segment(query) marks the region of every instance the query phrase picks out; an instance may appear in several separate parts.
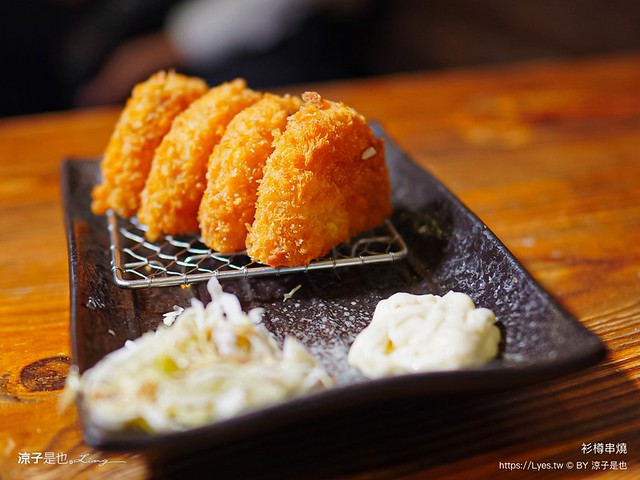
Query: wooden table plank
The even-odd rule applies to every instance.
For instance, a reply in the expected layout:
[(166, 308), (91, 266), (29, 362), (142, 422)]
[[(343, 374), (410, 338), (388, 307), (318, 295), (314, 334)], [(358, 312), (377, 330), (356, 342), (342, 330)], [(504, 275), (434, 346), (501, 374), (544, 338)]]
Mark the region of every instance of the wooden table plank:
[[(317, 449), (336, 455), (308, 468), (344, 478), (483, 478), (507, 475), (498, 462), (557, 462), (566, 468), (549, 474), (553, 479), (567, 475), (567, 462), (573, 462), (576, 476), (631, 478), (640, 477), (640, 367), (640, 187), (640, 55), (528, 64), (489, 69), (403, 75), (311, 86), (328, 98), (340, 99), (380, 123), (415, 160), (436, 175), (479, 215), (544, 287), (608, 345), (608, 361), (589, 370), (542, 385), (470, 399), (383, 406), (370, 412), (381, 417), (387, 408), (406, 408), (406, 423), (350, 426), (367, 432), (380, 446), (371, 456), (348, 460), (317, 439)], [(148, 478), (152, 468), (139, 454), (95, 452), (83, 444), (74, 411), (59, 415), (56, 406), (60, 391), (43, 389), (65, 373), (64, 359), (69, 356), (69, 315), (67, 258), (59, 189), (59, 161), (66, 156), (98, 156), (104, 147), (118, 112), (113, 108), (0, 120), (0, 352), (0, 464), (1, 478)], [(108, 464), (18, 465), (19, 452), (64, 452), (70, 461), (88, 453), (92, 458), (126, 462)], [(581, 453), (582, 443), (625, 445), (629, 452), (610, 455)], [(604, 460), (627, 461), (627, 470), (594, 469), (591, 462)], [(540, 478), (540, 471), (524, 471), (517, 478)], [(576, 462), (588, 462), (589, 470), (575, 471)], [(36, 380), (24, 377), (31, 368), (40, 373)], [(287, 473), (287, 464), (277, 464)]]

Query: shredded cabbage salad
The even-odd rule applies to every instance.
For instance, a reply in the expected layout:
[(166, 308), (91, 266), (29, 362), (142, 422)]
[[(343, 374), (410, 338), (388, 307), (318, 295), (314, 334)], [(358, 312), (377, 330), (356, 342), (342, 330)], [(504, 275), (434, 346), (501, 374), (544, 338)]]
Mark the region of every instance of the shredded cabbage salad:
[(69, 375), (66, 387), (73, 396), (81, 395), (91, 421), (102, 429), (116, 431), (128, 428), (137, 428), (156, 433), (184, 430), (232, 417), (246, 411), (332, 386), (334, 381), (294, 337), (285, 338), (282, 349), (260, 321), (262, 312), (259, 308), (245, 314), (236, 295), (224, 293), (215, 276), (207, 285), (213, 301), (206, 305), (193, 298), (190, 307), (183, 310), (178, 307), (165, 316), (164, 323), (154, 332), (147, 333), (109, 354), (81, 375)]

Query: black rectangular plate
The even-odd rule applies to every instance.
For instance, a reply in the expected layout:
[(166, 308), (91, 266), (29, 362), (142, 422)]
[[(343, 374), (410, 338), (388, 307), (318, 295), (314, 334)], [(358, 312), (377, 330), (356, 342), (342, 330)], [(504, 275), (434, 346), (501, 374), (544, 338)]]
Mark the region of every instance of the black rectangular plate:
[[(606, 353), (602, 342), (562, 308), (539, 286), (491, 231), (446, 188), (386, 139), (387, 157), (392, 182), (393, 208), (392, 221), (408, 245), (409, 255), (404, 259), (390, 264), (361, 266), (272, 277), (224, 280), (223, 289), (238, 296), (245, 309), (264, 307), (264, 324), (279, 339), (291, 334), (303, 342), (338, 379), (339, 385), (333, 389), (248, 413), (225, 421), (184, 432), (155, 436), (129, 432), (113, 433), (100, 430), (80, 411), (86, 442), (101, 449), (152, 449), (176, 454), (183, 451), (219, 448), (256, 438), (269, 438), (269, 433), (291, 425), (347, 411), (356, 416), (370, 405), (381, 401), (410, 402), (418, 398), (442, 398), (452, 395), (481, 394), (533, 384), (583, 369), (600, 361)], [(62, 181), (70, 263), (72, 353), (74, 362), (83, 372), (108, 353), (159, 325), (165, 312), (171, 311), (174, 305), (187, 306), (192, 296), (209, 302), (205, 285), (128, 290), (117, 287), (112, 278), (106, 219), (90, 213), (90, 192), (98, 177), (99, 165), (96, 160), (70, 159), (62, 164)], [(443, 294), (450, 290), (465, 292), (480, 306), (494, 310), (505, 338), (498, 358), (480, 369), (414, 374), (372, 381), (365, 379), (347, 367), (346, 353), (355, 336), (367, 325), (378, 302), (396, 292)], [(286, 302), (283, 296), (299, 284), (301, 288)]]

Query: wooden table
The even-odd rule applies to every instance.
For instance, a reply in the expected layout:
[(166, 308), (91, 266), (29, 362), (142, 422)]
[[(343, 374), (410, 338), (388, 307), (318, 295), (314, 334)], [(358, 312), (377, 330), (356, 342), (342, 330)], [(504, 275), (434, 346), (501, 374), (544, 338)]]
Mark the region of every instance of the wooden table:
[[(402, 148), (443, 182), (489, 226), (542, 285), (581, 322), (605, 342), (610, 354), (605, 362), (583, 372), (537, 386), (479, 397), (479, 417), (460, 422), (454, 405), (418, 417), (419, 424), (376, 434), (382, 448), (371, 457), (339, 462), (329, 457), (309, 464), (309, 471), (322, 472), (322, 465), (333, 464), (330, 475), (348, 478), (516, 478), (506, 462), (562, 463), (564, 470), (519, 472), (518, 478), (560, 478), (566, 476), (571, 461), (576, 476), (640, 479), (640, 55), (566, 62), (534, 63), (490, 69), (404, 75), (314, 86), (326, 97), (340, 99), (381, 123)], [(70, 356), (67, 254), (58, 173), (60, 162), (66, 156), (99, 156), (119, 113), (112, 108), (0, 120), (0, 478), (148, 478), (153, 470), (141, 454), (96, 452), (83, 443), (74, 409), (60, 415), (56, 408)], [(587, 469), (576, 470), (583, 461)]]

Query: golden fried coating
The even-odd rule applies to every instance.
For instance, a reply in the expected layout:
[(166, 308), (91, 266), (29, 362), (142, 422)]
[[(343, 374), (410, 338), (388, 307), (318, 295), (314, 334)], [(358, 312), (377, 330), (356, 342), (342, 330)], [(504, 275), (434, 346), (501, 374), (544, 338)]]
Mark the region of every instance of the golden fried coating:
[(391, 213), (389, 176), (385, 161), (383, 141), (375, 137), (364, 117), (343, 104), (323, 100), (316, 92), (303, 94), (305, 103), (299, 111), (289, 117), (286, 128), (274, 141), (274, 151), (267, 160), (259, 188), (254, 221), (247, 237), (247, 252), (252, 259), (276, 267), (303, 265), (329, 252), (331, 248), (360, 232), (381, 224)]
[(141, 193), (148, 175), (154, 152), (170, 128), (175, 117), (209, 89), (203, 80), (174, 73), (161, 71), (153, 75), (147, 80), (135, 86), (120, 116), (109, 142), (101, 164), (102, 183), (94, 188), (92, 194), (93, 201), (91, 207), (94, 214), (103, 214), (110, 208), (123, 217), (129, 217), (135, 214), (139, 207)]
[(198, 231), (198, 209), (206, 184), (207, 161), (215, 145), (220, 141), (228, 124), (235, 115), (261, 98), (261, 94), (247, 88), (245, 80), (237, 79), (213, 88), (176, 117), (170, 131), (166, 135), (157, 149), (152, 162), (151, 170), (141, 197), (141, 206), (138, 212), (138, 219), (148, 227), (146, 237), (153, 242), (162, 233), (174, 235)]
[(268, 156), (272, 153), (274, 133), (282, 131), (286, 125), (287, 117), (299, 109), (301, 105), (300, 98), (288, 96), (282, 97), (266, 93), (261, 100), (237, 114), (229, 124), (219, 144), (215, 147), (209, 161), (207, 176), (207, 186), (199, 208), (199, 218), (201, 235), (205, 244), (217, 251), (227, 253), (244, 250), (247, 232), (247, 225), (253, 224), (258, 185), (262, 177), (263, 168)]

